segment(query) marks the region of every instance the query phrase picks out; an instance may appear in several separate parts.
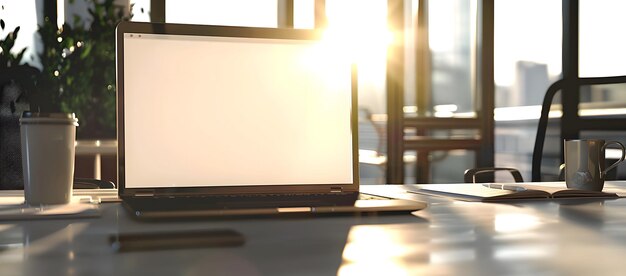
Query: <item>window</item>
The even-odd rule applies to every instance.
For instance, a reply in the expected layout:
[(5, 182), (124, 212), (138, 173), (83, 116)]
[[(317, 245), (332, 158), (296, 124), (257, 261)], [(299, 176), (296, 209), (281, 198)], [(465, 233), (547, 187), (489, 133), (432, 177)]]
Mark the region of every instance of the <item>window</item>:
[(277, 0), (231, 0), (227, 1), (213, 0), (198, 1), (190, 0), (177, 0), (175, 1), (165, 1), (165, 22), (170, 23), (201, 24), (214, 25), (248, 26), (261, 27), (277, 27)]
[(25, 48), (24, 59), (22, 63), (28, 63), (36, 67), (40, 68), (41, 65), (37, 56), (37, 37), (36, 35), (38, 26), (41, 22), (38, 15), (42, 10), (42, 5), (38, 4), (34, 1), (16, 1), (0, 0), (0, 19), (2, 19), (5, 25), (0, 31), (0, 40), (4, 39), (9, 33), (14, 31), (16, 27), (20, 27), (18, 34), (17, 40), (11, 51), (15, 55)]
[(495, 98), (496, 105), (495, 114), (495, 164), (500, 167), (513, 167), (519, 169), (525, 179), (530, 179), (531, 171), (531, 161), (542, 100), (549, 85), (561, 78), (562, 9), (560, 0), (495, 0), (494, 35), (494, 75), (496, 87)]

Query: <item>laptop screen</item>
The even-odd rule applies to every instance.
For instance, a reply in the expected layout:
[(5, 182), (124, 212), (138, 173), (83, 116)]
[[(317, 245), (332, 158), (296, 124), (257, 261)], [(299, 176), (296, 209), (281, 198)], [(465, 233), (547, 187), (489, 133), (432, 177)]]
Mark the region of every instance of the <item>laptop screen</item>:
[(124, 182), (126, 188), (151, 188), (321, 184), (354, 184), (353, 135), (351, 127), (352, 100), (352, 64), (319, 40), (284, 39), (133, 33), (123, 33), (123, 142)]

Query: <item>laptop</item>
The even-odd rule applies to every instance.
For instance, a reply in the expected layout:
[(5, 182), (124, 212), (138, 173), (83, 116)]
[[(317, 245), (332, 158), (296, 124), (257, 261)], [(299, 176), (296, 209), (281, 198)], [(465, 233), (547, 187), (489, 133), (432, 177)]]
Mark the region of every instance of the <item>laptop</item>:
[(116, 28), (118, 163), (119, 195), (124, 205), (135, 217), (147, 219), (253, 215), (382, 212), (411, 212), (425, 208), (426, 203), (395, 199), (364, 200), (359, 194), (356, 67), (338, 47), (323, 39), (322, 33), (314, 30), (124, 22)]

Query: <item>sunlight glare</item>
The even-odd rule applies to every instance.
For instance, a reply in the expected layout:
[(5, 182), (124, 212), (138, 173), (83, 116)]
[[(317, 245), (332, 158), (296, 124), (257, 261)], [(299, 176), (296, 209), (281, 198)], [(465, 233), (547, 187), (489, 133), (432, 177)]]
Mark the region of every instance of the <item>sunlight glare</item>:
[(380, 275), (384, 274), (397, 275), (409, 275), (409, 268), (404, 258), (420, 251), (418, 248), (407, 245), (406, 240), (398, 233), (399, 229), (389, 229), (378, 226), (361, 225), (351, 228), (347, 243), (342, 254), (343, 262), (338, 271), (338, 275)]
[(320, 81), (323, 81), (327, 87), (338, 87), (346, 80), (350, 80), (350, 69), (353, 62), (345, 53), (344, 49), (340, 48), (331, 40), (323, 39), (321, 43), (316, 45), (308, 50), (309, 52), (301, 57), (301, 61), (303, 68), (306, 68), (312, 72), (314, 76), (320, 77)]
[(506, 233), (530, 231), (538, 227), (541, 223), (537, 217), (532, 215), (527, 214), (509, 213), (502, 214), (497, 214), (494, 221), (495, 227), (495, 231), (499, 233)]
[[(358, 64), (359, 68), (364, 67), (385, 66), (387, 47), (393, 42), (393, 35), (387, 27), (386, 18), (386, 1), (367, 1), (347, 0), (345, 1), (333, 1), (327, 3), (327, 10), (328, 26), (324, 35), (324, 40), (341, 49), (340, 53), (350, 58)], [(353, 9), (356, 5), (360, 9)]]
[[(396, 237), (392, 231), (387, 231), (383, 228), (377, 227), (359, 226), (361, 227), (354, 227), (350, 233), (349, 242), (344, 249), (343, 256), (343, 260), (354, 262), (365, 262), (383, 259), (395, 259), (400, 258), (414, 251), (412, 248), (404, 244)], [(375, 252), (366, 249), (376, 248)]]

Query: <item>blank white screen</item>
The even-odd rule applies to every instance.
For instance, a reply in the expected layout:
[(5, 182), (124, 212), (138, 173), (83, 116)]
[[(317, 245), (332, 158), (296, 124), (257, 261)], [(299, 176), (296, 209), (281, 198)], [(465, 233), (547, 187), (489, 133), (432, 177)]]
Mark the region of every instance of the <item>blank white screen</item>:
[(328, 54), (320, 44), (309, 41), (235, 38), (124, 34), (124, 108), (125, 140), (125, 182), (127, 188), (310, 184), (351, 184), (353, 180), (352, 141), (350, 122), (351, 100), (351, 63)]

